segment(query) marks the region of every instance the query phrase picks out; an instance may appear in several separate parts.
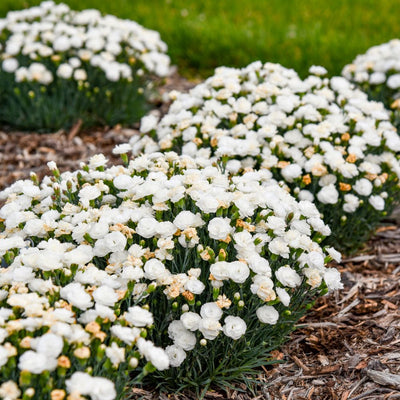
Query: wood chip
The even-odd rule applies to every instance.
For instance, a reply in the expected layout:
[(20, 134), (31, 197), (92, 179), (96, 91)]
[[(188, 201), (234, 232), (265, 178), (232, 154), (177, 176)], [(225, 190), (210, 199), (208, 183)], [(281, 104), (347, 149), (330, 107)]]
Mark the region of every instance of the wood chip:
[(367, 369), (366, 372), (369, 377), (375, 382), (381, 385), (386, 386), (391, 386), (397, 388), (395, 389), (400, 389), (400, 375), (397, 375), (386, 372), (371, 370), (373, 369)]

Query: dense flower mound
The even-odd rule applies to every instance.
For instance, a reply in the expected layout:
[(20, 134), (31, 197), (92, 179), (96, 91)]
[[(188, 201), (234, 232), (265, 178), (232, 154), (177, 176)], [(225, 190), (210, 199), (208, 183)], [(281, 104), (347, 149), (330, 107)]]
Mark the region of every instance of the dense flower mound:
[(111, 15), (102, 16), (98, 10), (91, 9), (78, 12), (70, 10), (67, 5), (46, 1), (38, 6), (23, 10), (9, 12), (5, 18), (0, 20), (0, 123), (27, 129), (55, 129), (68, 126), (80, 119), (87, 125), (102, 124), (130, 123), (139, 119), (143, 114), (145, 103), (154, 82), (153, 77), (165, 77), (170, 71), (170, 59), (165, 53), (168, 47), (160, 38), (159, 33), (145, 28), (133, 21), (119, 19)]
[(189, 94), (171, 93), (174, 100), (169, 111), (159, 122), (152, 115), (144, 117), (141, 124), (142, 138), (133, 138), (130, 143), (133, 153), (172, 150), (188, 155), (198, 154), (221, 162), (230, 173), (235, 174), (251, 170), (266, 169), (271, 171), (275, 179), (286, 184), (298, 199), (314, 201), (333, 231), (330, 241), (346, 252), (361, 245), (378, 222), (392, 207), (399, 194), (398, 188), (400, 139), (389, 121), (389, 115), (381, 103), (368, 101), (366, 94), (356, 89), (343, 77), (322, 78), (326, 71), (323, 67), (312, 67), (312, 75), (302, 81), (294, 71), (275, 64), (256, 62), (243, 69), (218, 68), (213, 76), (191, 90)]
[(371, 47), (365, 54), (357, 56), (355, 60), (350, 64), (345, 66), (342, 72), (344, 77), (353, 82), (369, 95), (371, 99), (383, 102), (387, 108), (393, 110), (393, 120), (398, 129), (400, 124), (400, 39), (393, 39), (387, 43), (380, 45)]
[(81, 395), (94, 400), (119, 399), (129, 379), (139, 382), (149, 371), (164, 377), (158, 384), (208, 386), (213, 382), (222, 384), (252, 372), (255, 367), (267, 363), (270, 352), (280, 344), (317, 296), (341, 287), (339, 271), (325, 266), (330, 259), (340, 260), (340, 254), (333, 248), (320, 248), (319, 241), (331, 232), (321, 219), (315, 206), (307, 201), (297, 201), (273, 180), (269, 171), (249, 172), (237, 177), (231, 177), (203, 160), (168, 152), (141, 156), (122, 166), (107, 167), (104, 155), (95, 156), (79, 171), (60, 174), (53, 162), (49, 164), (54, 176), (17, 182), (0, 194), (6, 203), (0, 210), (2, 230), (0, 248), (3, 267), (0, 273), (0, 397), (14, 400), (24, 395), (34, 399), (62, 398), (66, 392), (77, 398)]

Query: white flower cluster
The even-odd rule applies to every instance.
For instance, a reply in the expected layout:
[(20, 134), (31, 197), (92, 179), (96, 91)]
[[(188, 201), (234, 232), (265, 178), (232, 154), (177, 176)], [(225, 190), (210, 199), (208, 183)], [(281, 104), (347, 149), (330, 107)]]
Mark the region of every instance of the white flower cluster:
[[(104, 155), (95, 156), (79, 171), (60, 174), (54, 164), (49, 165), (55, 177), (46, 177), (40, 184), (34, 180), (18, 181), (1, 193), (0, 198), (7, 201), (0, 211), (1, 225), (0, 252), (7, 267), (0, 269), (0, 375), (7, 376), (8, 370), (17, 367), (20, 375), (19, 381), (8, 380), (0, 389), (15, 388), (16, 399), (22, 389), (17, 384), (47, 372), (56, 375), (60, 369), (69, 370), (77, 361), (92, 367), (101, 360), (104, 364), (103, 374), (90, 377), (78, 371), (55, 390), (78, 394), (101, 400), (115, 399), (115, 389), (108, 377), (124, 368), (133, 370), (143, 357), (159, 370), (180, 365), (190, 350), (222, 334), (236, 341), (245, 335), (248, 323), (275, 325), (283, 318), (284, 311), (297, 308), (292, 296), (314, 296), (325, 289), (341, 289), (340, 276), (336, 269), (324, 267), (328, 259), (341, 259), (334, 248), (322, 249), (317, 242), (330, 232), (313, 204), (307, 201), (298, 202), (273, 180), (269, 171), (249, 172), (237, 177), (230, 177), (205, 161), (170, 153), (145, 155), (130, 161), (129, 165), (107, 167)], [(165, 303), (151, 303), (155, 293), (165, 299)], [(156, 346), (169, 341), (170, 345), (165, 350)], [(97, 367), (85, 371), (91, 375)], [(240, 293), (246, 290), (247, 294), (242, 299)]]
[(342, 75), (347, 79), (360, 86), (371, 98), (384, 102), (387, 108), (400, 109), (400, 39), (394, 39), (386, 43), (371, 47), (364, 55), (358, 55), (352, 63), (347, 65), (343, 68)]
[(325, 214), (324, 206), (338, 208), (342, 214), (353, 213), (364, 203), (374, 213), (381, 213), (386, 207), (385, 202), (392, 187), (397, 185), (400, 174), (399, 154), (400, 150), (400, 139), (389, 120), (389, 115), (381, 103), (368, 101), (366, 94), (356, 89), (343, 77), (326, 78), (319, 76), (327, 73), (323, 67), (312, 67), (310, 72), (314, 74), (303, 80), (293, 71), (276, 64), (256, 62), (242, 69), (219, 67), (213, 76), (194, 88), (187, 94), (172, 92), (171, 96), (174, 100), (168, 112), (159, 122), (152, 116), (143, 117), (141, 126), (142, 138), (133, 137), (130, 143), (133, 153), (172, 150), (193, 156), (200, 153), (202, 157), (209, 157), (224, 163), (226, 170), (233, 174), (251, 170), (264, 169), (270, 170), (276, 179), (287, 184), (298, 199), (315, 201), (319, 210)]
[(9, 12), (5, 18), (0, 20), (0, 36), (5, 37), (5, 41), (1, 42), (0, 52), (1, 70), (15, 75), (15, 81), (34, 81), (48, 86), (57, 77), (61, 79), (73, 79), (77, 81), (86, 81), (91, 68), (98, 68), (103, 72), (107, 80), (114, 82), (122, 79), (130, 81), (137, 76), (141, 76), (146, 72), (162, 77), (168, 75), (170, 70), (170, 59), (165, 53), (168, 47), (160, 38), (159, 33), (145, 28), (133, 21), (120, 19), (110, 15), (102, 16), (98, 10), (91, 9), (78, 12), (70, 10), (65, 3), (56, 4), (52, 1), (45, 1), (38, 6), (23, 10)]

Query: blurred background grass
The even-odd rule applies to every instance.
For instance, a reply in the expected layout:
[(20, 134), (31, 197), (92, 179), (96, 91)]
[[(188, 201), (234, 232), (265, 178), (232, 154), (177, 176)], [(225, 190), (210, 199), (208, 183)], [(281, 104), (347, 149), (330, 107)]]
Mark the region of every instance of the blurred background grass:
[[(178, 66), (180, 73), (187, 77), (205, 77), (211, 74), (215, 67), (222, 65), (241, 67), (255, 60), (278, 62), (287, 67), (291, 67), (304, 76), (311, 65), (324, 65), (331, 75), (340, 73), (343, 66), (352, 61), (357, 54), (365, 52), (370, 46), (385, 42), (395, 37), (400, 37), (399, 30), (400, 0), (308, 0), (304, 1), (298, 0), (150, 0), (64, 0), (72, 9), (97, 8), (103, 12), (113, 14), (119, 17), (133, 19), (148, 28), (158, 30), (162, 38), (169, 46), (169, 53), (174, 64)], [(0, 17), (4, 17), (8, 11), (39, 4), (41, 0), (0, 0)]]

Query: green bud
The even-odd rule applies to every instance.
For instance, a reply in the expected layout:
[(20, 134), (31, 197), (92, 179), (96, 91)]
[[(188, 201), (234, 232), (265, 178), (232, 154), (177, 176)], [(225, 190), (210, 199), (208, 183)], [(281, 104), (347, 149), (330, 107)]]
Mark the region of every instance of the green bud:
[(147, 330), (143, 328), (140, 334), (140, 335), (142, 338), (146, 338), (147, 336)]
[(19, 381), (20, 386), (28, 386), (31, 382), (32, 375), (31, 374), (29, 371), (23, 370), (22, 372), (21, 370)]
[(129, 159), (127, 154), (125, 153), (123, 154), (120, 155), (120, 156), (125, 166), (128, 166), (129, 162)]

